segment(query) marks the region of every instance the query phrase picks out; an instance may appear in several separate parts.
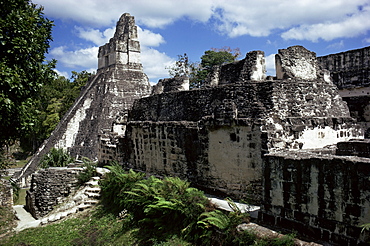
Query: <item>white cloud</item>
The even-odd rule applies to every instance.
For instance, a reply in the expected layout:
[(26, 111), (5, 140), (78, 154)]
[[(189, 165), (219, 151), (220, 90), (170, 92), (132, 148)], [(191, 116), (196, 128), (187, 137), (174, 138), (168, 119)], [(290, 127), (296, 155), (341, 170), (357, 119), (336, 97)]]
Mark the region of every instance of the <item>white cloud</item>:
[[(86, 27), (95, 28), (114, 26), (120, 15), (126, 12), (131, 13), (135, 18), (138, 24), (153, 28), (162, 28), (180, 19), (187, 18), (196, 22), (208, 22), (213, 23), (216, 29), (223, 34), (233, 37), (248, 35), (257, 37), (270, 35), (273, 31), (283, 32), (282, 37), (288, 39), (308, 40), (315, 41), (319, 39), (330, 40), (343, 37), (353, 37), (370, 30), (369, 0), (301, 0), (297, 1), (283, 0), (235, 0), (231, 1), (217, 0), (158, 0), (154, 1), (140, 0), (131, 1), (113, 0), (107, 0), (103, 3), (99, 0), (34, 0), (45, 7), (44, 12), (54, 18), (67, 19), (75, 21)], [(104, 39), (96, 29), (92, 29), (87, 32), (80, 33), (95, 43), (100, 42)]]
[(110, 38), (114, 35), (115, 27), (111, 28), (108, 28), (103, 31), (101, 31), (98, 29), (88, 28), (86, 29), (82, 27), (76, 26), (75, 25), (75, 29), (77, 32), (77, 36), (85, 40), (93, 42), (94, 44), (99, 46), (103, 45), (108, 42)]
[(275, 61), (275, 54), (271, 54), (267, 56), (266, 55), (265, 60), (267, 73), (266, 73), (267, 75), (276, 76)]
[(129, 1), (115, 0), (106, 0), (103, 2), (100, 0), (81, 0), (77, 1), (73, 0), (35, 0), (33, 1), (45, 7), (44, 11), (47, 15), (62, 19), (70, 19), (82, 23), (87, 26), (100, 27), (111, 25), (115, 23), (123, 13), (129, 13), (135, 16), (138, 24), (142, 24), (148, 27), (157, 27), (161, 28), (172, 23), (177, 20), (186, 17), (198, 21), (206, 21), (212, 16), (212, 7), (214, 4), (214, 0), (178, 0), (174, 1), (170, 0), (158, 0), (154, 1), (142, 0)]
[(152, 82), (157, 82), (158, 79), (161, 78), (169, 77), (168, 71), (167, 71), (166, 67), (169, 67), (174, 64), (175, 60), (164, 53), (157, 51), (159, 50), (144, 47), (142, 50), (141, 54), (141, 58), (144, 69), (144, 71), (148, 76)]
[(357, 36), (361, 34), (365, 34), (370, 28), (370, 6), (366, 6), (360, 11), (349, 15), (350, 11), (341, 21), (328, 21), (319, 23), (309, 24), (303, 24), (297, 27), (292, 28), (282, 34), (282, 38), (286, 39), (307, 40), (311, 41), (316, 42), (320, 39), (328, 41), (338, 38), (349, 37), (353, 37)]
[(339, 42), (333, 43), (327, 46), (328, 49), (334, 49), (339, 50), (344, 48), (342, 47), (346, 46), (344, 45), (344, 41), (342, 40)]
[(60, 76), (63, 76), (68, 79), (69, 77), (69, 76), (68, 72), (62, 71), (60, 71), (56, 69), (53, 70)]
[(74, 51), (67, 50), (67, 47), (63, 46), (61, 46), (51, 50), (50, 53), (52, 55), (60, 62), (65, 66), (73, 69), (80, 68), (89, 68), (91, 71), (91, 68), (96, 68), (93, 70), (96, 70), (97, 66), (97, 61), (98, 47), (91, 47), (83, 49), (74, 50)]
[(145, 29), (143, 30), (142, 28), (138, 27), (138, 35), (141, 46), (153, 47), (157, 47), (160, 45), (165, 43), (165, 41), (164, 39), (161, 35), (157, 33), (153, 33), (152, 31)]

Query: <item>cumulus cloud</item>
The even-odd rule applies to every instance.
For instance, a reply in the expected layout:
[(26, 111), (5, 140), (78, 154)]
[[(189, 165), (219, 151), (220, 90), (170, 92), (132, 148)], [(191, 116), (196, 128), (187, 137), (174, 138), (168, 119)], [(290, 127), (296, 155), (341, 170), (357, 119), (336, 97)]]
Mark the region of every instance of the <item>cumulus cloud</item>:
[(148, 27), (155, 28), (162, 28), (181, 18), (186, 17), (198, 21), (206, 21), (212, 16), (212, 7), (214, 4), (214, 0), (178, 0), (174, 1), (170, 0), (159, 0), (155, 1), (139, 0), (132, 1), (112, 0), (106, 0), (103, 2), (100, 0), (81, 0), (77, 1), (73, 0), (34, 0), (39, 4), (45, 7), (44, 11), (47, 15), (62, 19), (70, 19), (82, 23), (87, 26), (100, 27), (111, 25), (116, 22), (121, 15), (126, 12), (135, 16), (139, 24), (142, 24)]
[(138, 35), (140, 42), (141, 46), (153, 47), (157, 47), (160, 45), (165, 43), (165, 41), (163, 37), (158, 33), (155, 33), (149, 30), (145, 29), (143, 30), (142, 28), (138, 27)]
[(308, 40), (316, 42), (320, 39), (328, 41), (338, 38), (349, 37), (353, 37), (357, 36), (361, 34), (365, 34), (370, 28), (370, 6), (366, 6), (357, 12), (353, 13), (348, 13), (342, 20), (338, 21), (327, 21), (319, 23), (309, 24), (303, 24), (297, 27), (292, 28), (282, 34), (282, 38), (287, 39), (304, 40)]
[[(131, 1), (107, 0), (103, 3), (99, 0), (82, 0), (78, 1), (72, 0), (36, 0), (38, 4), (45, 6), (45, 13), (54, 18), (73, 20), (91, 28), (114, 26), (121, 13), (128, 12), (135, 16), (138, 24), (151, 28), (162, 28), (180, 19), (186, 18), (193, 21), (213, 24), (216, 30), (230, 37), (236, 37), (244, 35), (248, 35), (256, 37), (267, 36), (274, 32), (281, 32), (284, 39), (309, 40), (314, 41), (319, 39), (330, 40), (335, 38), (356, 36), (370, 30), (369, 0), (307, 0), (291, 1), (285, 0), (281, 1), (271, 0), (235, 0), (231, 1), (215, 0), (159, 0), (155, 1), (139, 0)], [(105, 38), (98, 35), (97, 30), (92, 29), (87, 33), (82, 32), (81, 35), (90, 35), (94, 42), (99, 42)]]
[(72, 50), (74, 51), (68, 50), (69, 49), (65, 46), (60, 46), (56, 48), (55, 48), (50, 51), (51, 56), (52, 55), (60, 62), (65, 66), (73, 69), (80, 68), (95, 68), (96, 71), (97, 65), (97, 61), (98, 47), (91, 47), (82, 49)]
[(166, 68), (172, 66), (175, 62), (175, 60), (164, 53), (152, 48), (148, 48), (146, 47), (142, 49), (141, 56), (142, 63), (144, 68), (144, 72), (147, 74), (151, 81), (152, 82), (156, 82), (160, 78), (168, 77), (169, 76), (168, 72)]
[(62, 76), (66, 78), (69, 78), (69, 76), (68, 72), (62, 71), (60, 71), (56, 69), (53, 70), (60, 76)]
[(105, 29), (104, 31), (100, 31), (99, 29), (88, 28), (86, 29), (82, 27), (76, 26), (75, 25), (75, 29), (77, 33), (77, 36), (85, 40), (93, 42), (94, 44), (99, 46), (103, 45), (108, 42), (110, 38), (114, 35), (115, 27)]

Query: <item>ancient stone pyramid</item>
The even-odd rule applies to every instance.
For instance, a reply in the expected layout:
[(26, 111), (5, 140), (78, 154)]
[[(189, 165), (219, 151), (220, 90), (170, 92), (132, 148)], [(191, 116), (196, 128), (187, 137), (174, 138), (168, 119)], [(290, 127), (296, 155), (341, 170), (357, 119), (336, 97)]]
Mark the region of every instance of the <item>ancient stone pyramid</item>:
[(43, 144), (30, 161), (16, 178), (18, 179), (29, 175), (35, 170), (42, 156), (47, 153), (52, 147), (66, 149), (74, 157), (84, 156), (93, 160), (97, 159), (99, 144), (99, 136), (106, 131), (111, 131), (114, 123), (117, 118), (124, 118), (128, 109), (130, 109), (135, 99), (140, 98), (150, 94), (151, 88), (148, 78), (144, 72), (140, 59), (140, 45), (138, 38), (134, 17), (127, 13), (122, 15), (117, 24), (115, 33), (109, 42), (99, 48), (97, 73), (87, 84), (80, 96), (66, 114), (48, 139)]

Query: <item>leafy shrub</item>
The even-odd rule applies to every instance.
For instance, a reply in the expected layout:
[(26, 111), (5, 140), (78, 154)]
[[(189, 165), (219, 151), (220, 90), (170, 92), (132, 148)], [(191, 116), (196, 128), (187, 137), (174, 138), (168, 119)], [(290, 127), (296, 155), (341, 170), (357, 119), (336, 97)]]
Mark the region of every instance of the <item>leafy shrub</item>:
[(145, 180), (138, 181), (131, 191), (125, 192), (130, 196), (127, 200), (128, 210), (132, 212), (134, 216), (142, 227), (148, 229), (147, 235), (152, 237), (159, 235), (164, 239), (173, 234), (179, 234), (186, 228), (190, 226), (197, 221), (198, 217), (205, 211), (208, 201), (203, 192), (197, 189), (190, 187), (190, 183), (175, 177), (167, 177), (162, 180), (152, 176)]
[(64, 167), (73, 162), (74, 160), (67, 152), (62, 149), (60, 149), (52, 148), (49, 153), (43, 156), (42, 159), (40, 163), (41, 168), (56, 167)]
[(117, 214), (126, 208), (125, 200), (127, 196), (126, 191), (130, 191), (136, 183), (138, 181), (143, 179), (144, 175), (143, 173), (135, 172), (131, 170), (129, 172), (125, 172), (121, 166), (116, 163), (112, 163), (112, 165), (106, 167), (111, 171), (105, 175), (104, 179), (100, 180), (101, 192), (101, 201), (105, 208)]
[(210, 206), (209, 202), (202, 191), (191, 187), (189, 182), (176, 177), (167, 177), (160, 179), (153, 176), (145, 178), (145, 174), (130, 170), (126, 172), (117, 163), (107, 167), (111, 171), (100, 182), (102, 193), (102, 204), (122, 220), (122, 229), (139, 228), (135, 233), (138, 240), (137, 245), (171, 245), (171, 243), (178, 245), (191, 245), (186, 242), (199, 245), (294, 245), (293, 237), (286, 237), (275, 239), (260, 239), (254, 234), (250, 232), (237, 232), (236, 226), (249, 220), (249, 215), (242, 212), (231, 199), (226, 199), (233, 211), (227, 212), (216, 210)]
[(88, 158), (84, 157), (83, 160), (83, 164), (84, 170), (78, 175), (79, 185), (81, 185), (88, 181), (94, 176), (97, 174), (96, 170), (96, 166), (97, 164), (92, 161)]

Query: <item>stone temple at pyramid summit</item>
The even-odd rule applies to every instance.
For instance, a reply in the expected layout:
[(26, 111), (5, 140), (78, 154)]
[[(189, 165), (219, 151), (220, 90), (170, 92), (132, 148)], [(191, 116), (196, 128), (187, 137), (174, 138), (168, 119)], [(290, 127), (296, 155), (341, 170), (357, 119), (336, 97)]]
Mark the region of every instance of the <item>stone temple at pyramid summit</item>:
[(370, 47), (320, 57), (300, 45), (278, 50), (276, 57), (276, 76), (266, 76), (264, 51), (249, 51), (243, 60), (215, 67), (208, 77), (205, 85), (200, 88), (190, 89), (188, 77), (163, 78), (152, 88), (140, 62), (140, 49), (134, 17), (124, 13), (117, 23), (116, 32), (109, 42), (99, 48), (97, 73), (88, 83), (75, 103), (66, 114), (55, 130), (21, 172), (12, 178), (27, 186), (36, 171), (41, 157), (54, 147), (66, 149), (72, 156), (79, 158), (83, 156), (98, 161), (102, 166), (115, 159), (126, 169), (132, 169), (159, 176), (176, 176), (187, 180), (207, 193), (222, 197), (231, 197), (237, 200), (246, 200), (261, 207), (257, 218), (264, 223), (293, 230), (305, 236), (332, 243), (344, 245), (357, 245), (365, 242), (369, 236), (368, 232), (361, 233), (360, 225), (370, 223)]

